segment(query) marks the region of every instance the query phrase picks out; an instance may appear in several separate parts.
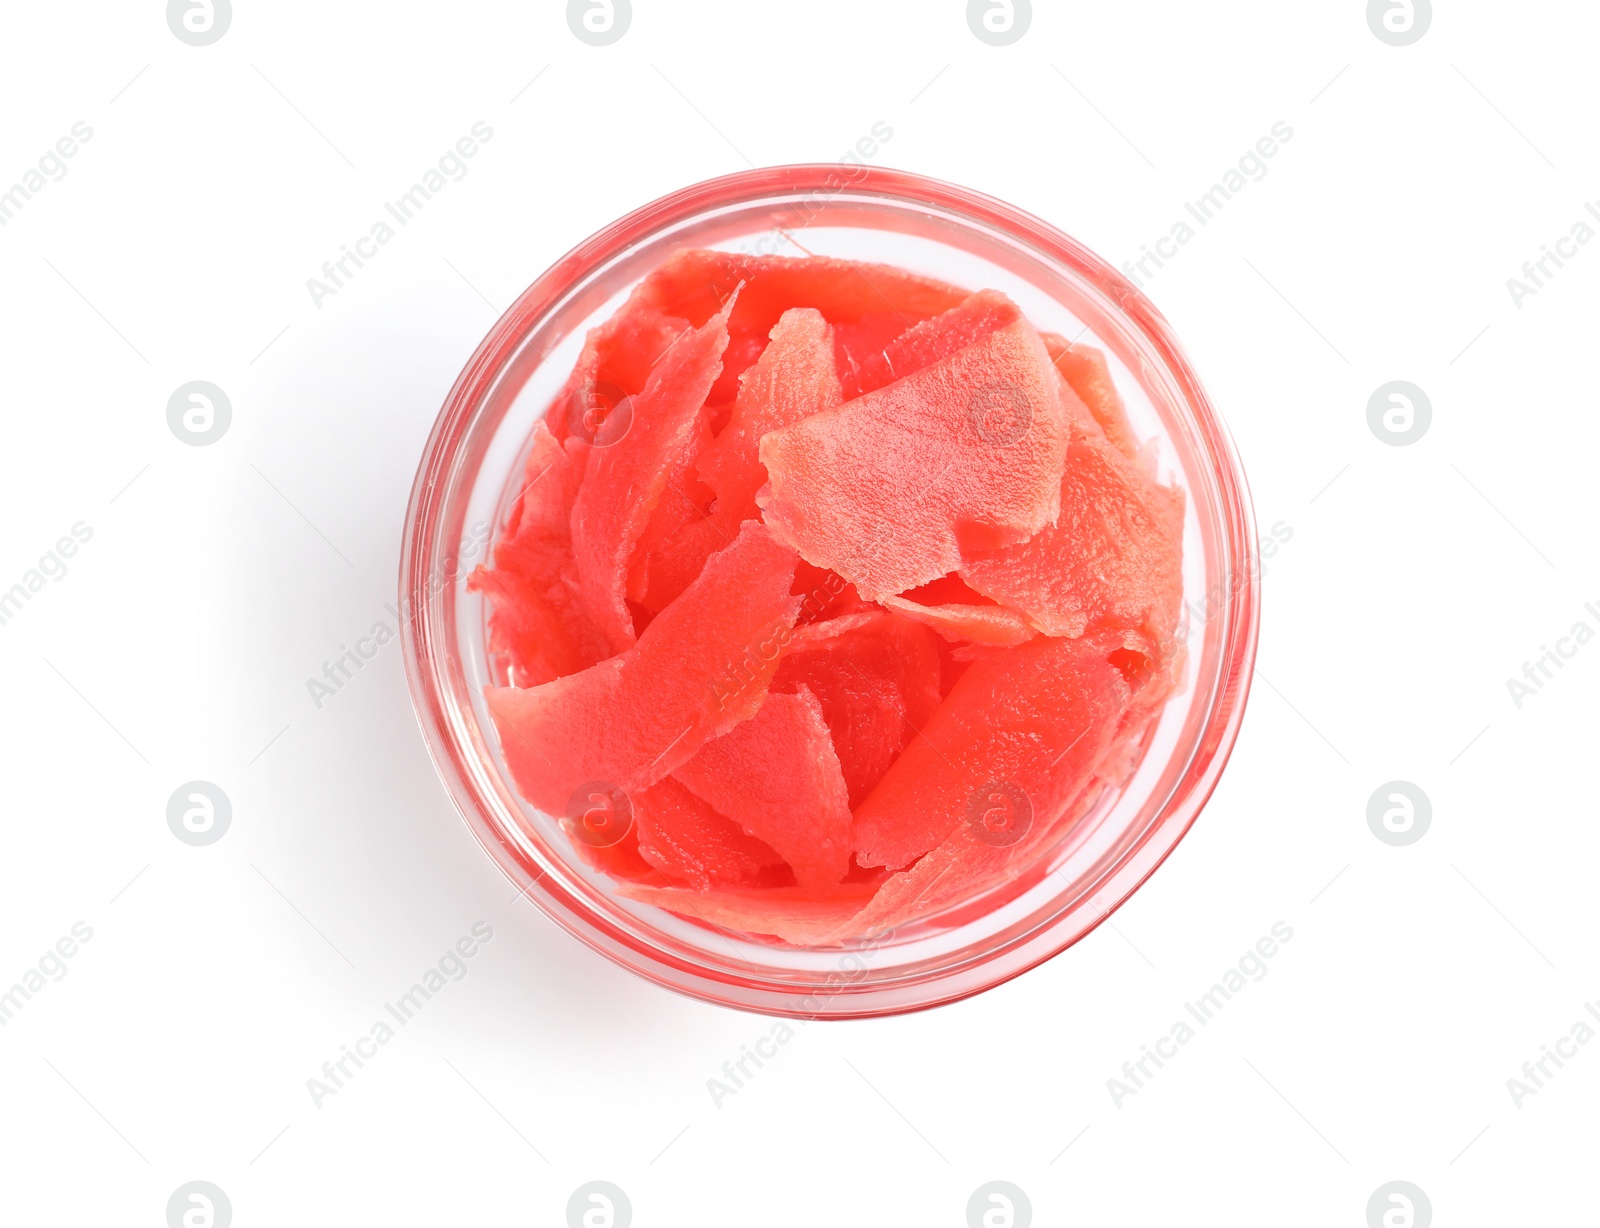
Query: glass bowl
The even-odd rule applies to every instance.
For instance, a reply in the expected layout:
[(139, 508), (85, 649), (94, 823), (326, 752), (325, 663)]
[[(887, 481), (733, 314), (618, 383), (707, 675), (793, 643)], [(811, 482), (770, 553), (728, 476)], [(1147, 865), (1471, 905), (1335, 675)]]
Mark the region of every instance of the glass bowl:
[[(1255, 531), (1246, 484), (1229, 438), (1163, 317), (1120, 274), (1073, 239), (1012, 206), (972, 191), (904, 172), (858, 166), (804, 165), (746, 171), (685, 188), (614, 222), (562, 258), (521, 295), (480, 344), (453, 387), (428, 440), (407, 511), (400, 575), (404, 655), (414, 707), (436, 767), (470, 830), (511, 880), (560, 926), (612, 960), (655, 983), (704, 1000), (776, 1015), (811, 1018), (878, 1016), (924, 1008), (986, 990), (1055, 955), (1090, 932), (1143, 883), (1189, 829), (1215, 785), (1237, 736), (1250, 681), (1260, 619)], [(893, 264), (970, 289), (995, 288), (1013, 298), (1037, 327), (1103, 348), (1138, 436), (1155, 440), (1160, 476), (1185, 491), (1183, 638), (1187, 648), (1186, 684), (1147, 733), (1137, 768), (1122, 787), (1110, 790), (1020, 877), (934, 917), (840, 947), (800, 948), (713, 928), (617, 895), (611, 880), (576, 857), (557, 819), (526, 804), (512, 783), (482, 693), (507, 681), (486, 648), (486, 609), (465, 581), (503, 522), (520, 484), (531, 431), (574, 365), (586, 330), (609, 316), (645, 274), (683, 247), (712, 247), (766, 254), (818, 254)]]

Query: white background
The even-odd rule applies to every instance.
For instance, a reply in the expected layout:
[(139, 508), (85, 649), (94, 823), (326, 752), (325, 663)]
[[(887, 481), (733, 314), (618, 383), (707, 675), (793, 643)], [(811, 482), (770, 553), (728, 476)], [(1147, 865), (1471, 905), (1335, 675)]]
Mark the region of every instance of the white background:
[[(1029, 1193), (1037, 1224), (1352, 1225), (1380, 1184), (1402, 1178), (1426, 1190), (1440, 1226), (1590, 1222), (1600, 1044), (1591, 1044), (1517, 1108), (1506, 1083), (1598, 1000), (1593, 771), (1600, 644), (1590, 644), (1518, 710), (1505, 682), (1600, 602), (1594, 542), (1596, 243), (1518, 308), (1505, 284), (1600, 199), (1591, 69), (1600, 16), (1590, 5), (1442, 4), (1421, 41), (1396, 49), (1372, 35), (1361, 3), (1038, 3), (1029, 33), (1005, 49), (975, 39), (959, 2), (634, 3), (633, 26), (615, 46), (584, 46), (556, 3), (425, 4), (239, 0), (225, 38), (192, 48), (169, 33), (160, 2), (7, 5), (0, 41), (0, 189), (81, 121), (94, 137), (0, 232), (0, 589), (19, 581), (76, 521), (94, 536), (0, 632), (6, 850), (0, 861), (0, 989), (82, 921), (95, 935), (0, 1031), (0, 1197), (8, 1224), (161, 1225), (173, 1189), (200, 1178), (227, 1191), (237, 1225), (564, 1224), (567, 1195), (594, 1177), (627, 1190), (637, 1225), (959, 1225), (979, 1183), (1005, 1178)], [(1192, 834), (1115, 921), (1051, 963), (973, 1001), (898, 1020), (804, 1027), (745, 1088), (716, 1108), (706, 1083), (772, 1022), (676, 998), (608, 965), (519, 902), (455, 815), (425, 756), (394, 645), (318, 711), (305, 679), (388, 614), (406, 499), (424, 439), (454, 375), (501, 310), (558, 255), (613, 218), (674, 188), (746, 166), (835, 159), (880, 120), (894, 131), (874, 160), (979, 188), (1039, 214), (1117, 262), (1136, 256), (1280, 119), (1294, 139), (1151, 284), (1238, 441), (1262, 525), (1293, 529), (1266, 572), (1259, 676), (1231, 765)], [(320, 309), (305, 284), (479, 119), (494, 129), (469, 171)], [(468, 972), (319, 1109), (305, 1083), (478, 921), (495, 932)], [(1269, 968), (1120, 1108), (1106, 1083), (1279, 920), (1295, 932)], [(220, 843), (189, 848), (167, 830), (167, 797), (196, 777), (224, 788), (235, 813)], [(229, 393), (232, 429), (212, 447), (185, 447), (166, 426), (168, 395), (199, 378)], [(1367, 397), (1392, 378), (1426, 389), (1434, 421), (1418, 444), (1388, 447), (1367, 428)], [(1425, 790), (1434, 822), (1418, 844), (1390, 848), (1367, 829), (1367, 798), (1393, 778)]]

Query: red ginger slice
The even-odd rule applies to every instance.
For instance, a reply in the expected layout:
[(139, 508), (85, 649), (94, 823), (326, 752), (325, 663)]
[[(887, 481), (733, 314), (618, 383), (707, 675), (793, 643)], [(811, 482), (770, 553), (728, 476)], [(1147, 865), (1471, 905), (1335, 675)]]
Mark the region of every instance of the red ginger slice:
[(1033, 638), (1036, 632), (1019, 613), (998, 604), (971, 604), (949, 603), (934, 605), (921, 604), (905, 598), (893, 596), (882, 598), (882, 604), (888, 609), (904, 617), (932, 628), (947, 640), (1005, 647), (1016, 645)]
[(489, 631), (491, 649), (506, 655), (513, 684), (533, 687), (587, 667), (609, 656), (609, 645), (589, 616), (577, 592), (569, 519), (584, 461), (568, 454), (541, 421), (535, 428), (522, 486), (493, 555), (493, 568), (478, 567), (469, 579), (469, 589), (483, 592), (490, 602)]
[(972, 555), (961, 567), (961, 577), (974, 589), (1023, 614), (1039, 631), (1051, 636), (1079, 636), (1092, 629), (1140, 630), (1157, 646), (1172, 638), (1182, 594), (1182, 532), (1184, 501), (1181, 491), (1154, 484), (1105, 438), (1074, 432), (1059, 487), (1060, 518), (1026, 542)]
[(902, 329), (949, 309), (966, 297), (967, 291), (890, 266), (822, 257), (787, 257), (698, 249), (678, 251), (642, 281), (634, 297), (668, 316), (682, 317), (697, 325), (709, 319), (737, 289), (739, 296), (727, 323), (732, 332), (767, 336), (782, 314), (793, 308), (815, 308), (833, 324), (856, 324), (870, 317), (896, 316)]
[(905, 618), (920, 622), (934, 629), (948, 644), (1010, 647), (1032, 638), (1037, 632), (1020, 614), (973, 590), (957, 574), (950, 574), (895, 597), (884, 598), (882, 605)]
[(652, 371), (641, 393), (632, 401), (631, 418), (619, 409), (607, 419), (590, 450), (584, 479), (573, 506), (572, 538), (580, 589), (591, 615), (615, 653), (630, 647), (637, 637), (626, 601), (627, 570), (635, 547), (661, 499), (674, 465), (685, 455), (727, 343), (725, 310), (675, 343)]
[(1057, 517), (1067, 430), (1056, 379), (1037, 333), (1021, 318), (941, 361), (892, 384), (764, 436), (759, 453), (772, 481), (762, 501), (764, 517), (778, 538), (794, 545), (808, 562), (838, 572), (870, 600), (897, 594), (957, 569), (965, 556), (1032, 537)]
[(768, 342), (767, 334), (730, 330), (730, 344), (724, 356), (723, 370), (714, 384), (708, 398), (709, 402), (726, 410), (737, 396), (741, 377), (760, 357)]
[(1130, 695), (1122, 674), (1108, 661), (1106, 646), (1089, 641), (1039, 638), (1011, 649), (989, 652), (972, 663), (928, 723), (857, 810), (852, 836), (859, 865), (901, 868), (943, 842), (961, 824), (980, 820), (996, 794), (1028, 809), (1042, 821), (1053, 818), (1106, 754)]
[(770, 342), (761, 357), (744, 376), (728, 425), (698, 460), (699, 474), (718, 496), (718, 510), (725, 524), (760, 515), (754, 496), (768, 479), (758, 455), (762, 436), (840, 403), (844, 399), (834, 360), (832, 329), (820, 312), (811, 308), (785, 311), (771, 331)]
[[(665, 887), (671, 885), (671, 881), (642, 856), (637, 827), (631, 824), (620, 839), (614, 843), (597, 845), (589, 842), (593, 838), (592, 829), (585, 831), (581, 810), (576, 820), (570, 814), (562, 817), (561, 824), (569, 839), (573, 850), (581, 861), (614, 879)], [(597, 792), (594, 800), (599, 801), (606, 796)]]
[[(1098, 640), (1114, 666), (1128, 679), (1132, 691), (1097, 763), (1084, 762), (1077, 778), (1081, 783), (1055, 814), (1037, 814), (1015, 840), (988, 838), (972, 822), (960, 823), (946, 839), (905, 872), (891, 875), (873, 901), (835, 937), (881, 931), (953, 906), (1015, 879), (1031, 866), (1040, 868), (1038, 859), (1099, 801), (1105, 788), (1121, 788), (1137, 766), (1147, 732), (1171, 694), (1182, 669), (1182, 650), (1165, 664), (1157, 664), (1136, 651), (1119, 646), (1116, 636)], [(948, 918), (951, 924), (960, 924), (960, 912)]]
[(877, 389), (931, 365), (966, 347), (988, 334), (1013, 323), (1021, 317), (1020, 309), (1000, 292), (984, 289), (969, 296), (960, 303), (939, 315), (915, 324), (862, 362), (856, 377), (857, 395)]
[(835, 358), (845, 398), (851, 400), (865, 391), (861, 386), (862, 373), (875, 365), (875, 357), (917, 321), (895, 312), (882, 312), (867, 315), (855, 323), (835, 323)]
[(720, 533), (698, 558), (694, 569), (684, 576), (669, 595), (662, 592), (663, 561), (671, 558), (684, 531), (705, 521), (715, 495), (698, 478), (696, 470), (699, 457), (712, 440), (709, 407), (702, 407), (678, 455), (668, 468), (662, 494), (634, 548), (629, 563), (625, 596), (656, 614), (688, 586), (709, 554), (731, 542), (734, 533)]
[(1183, 689), (1187, 661), (1187, 646), (1175, 640), (1152, 649), (1141, 635), (1130, 634), (1124, 638), (1132, 643), (1112, 652), (1111, 659), (1126, 675), (1133, 693), (1119, 730), (1115, 747), (1098, 772), (1110, 785), (1121, 787), (1132, 777), (1143, 756), (1145, 736), (1159, 721), (1167, 702)]
[(879, 610), (844, 617), (798, 630), (770, 686), (775, 693), (806, 688), (819, 700), (853, 807), (868, 794), (911, 740), (917, 737), (940, 702), (940, 660), (936, 639), (924, 628)]
[(691, 584), (711, 555), (724, 548), (738, 531), (738, 520), (726, 525), (714, 509), (707, 511), (696, 509), (693, 519), (686, 513), (677, 532), (668, 539), (654, 546), (642, 562), (642, 591), (636, 599), (643, 608), (654, 614), (664, 609)]
[[(817, 309), (836, 329), (835, 346), (837, 365), (846, 396), (859, 395), (854, 376), (859, 366), (905, 330), (956, 305), (968, 294), (964, 290), (890, 266), (822, 257), (761, 256), (699, 249), (678, 252), (642, 282), (635, 297), (657, 310), (698, 323), (708, 318), (737, 287), (744, 286), (730, 319), (730, 366), (761, 346), (784, 311), (799, 308)], [(726, 372), (717, 387), (731, 391)]]
[(748, 834), (671, 776), (631, 795), (639, 852), (644, 860), (668, 876), (702, 891), (713, 887), (770, 884), (776, 870), (786, 876), (783, 860), (770, 846)]
[(909, 922), (952, 907), (1018, 877), (1046, 847), (1060, 837), (1101, 797), (1102, 785), (1097, 774), (1089, 774), (1078, 791), (1067, 798), (1054, 816), (1034, 817), (1029, 829), (1013, 844), (996, 844), (981, 837), (973, 826), (963, 821), (944, 841), (903, 872), (890, 875), (877, 894), (861, 912), (826, 938), (832, 940), (895, 930)]
[(835, 887), (849, 869), (851, 820), (847, 789), (819, 700), (802, 685), (792, 694), (771, 693), (754, 717), (707, 743), (674, 773), (683, 784), (753, 836), (774, 848), (792, 866), (799, 887), (815, 895)]
[(588, 332), (576, 366), (547, 411), (546, 422), (556, 440), (565, 442), (570, 436), (582, 442), (592, 442), (608, 414), (625, 398), (641, 392), (656, 362), (691, 327), (686, 319), (665, 315), (648, 303), (640, 302), (637, 291), (615, 314)]
[(813, 623), (870, 607), (860, 597), (856, 590), (837, 574), (811, 565), (801, 560), (796, 571), (795, 592), (803, 596), (803, 606), (796, 625)]
[(1095, 347), (1071, 342), (1054, 333), (1040, 333), (1054, 365), (1112, 444), (1132, 461), (1141, 462), (1142, 451), (1110, 372), (1104, 353)]
[[(754, 495), (768, 480), (757, 454), (761, 435), (840, 402), (843, 396), (835, 367), (830, 326), (815, 309), (786, 311), (772, 330), (771, 340), (754, 366), (745, 373), (729, 421), (715, 440), (698, 452), (693, 468), (717, 498), (713, 509), (703, 512), (681, 480), (672, 481), (634, 559), (629, 596), (653, 612), (659, 612), (691, 582), (708, 556), (731, 540), (742, 521), (760, 516)], [(665, 513), (676, 513), (676, 532), (666, 541), (651, 540)]]
[[(756, 653), (747, 659), (749, 647), (789, 634), (801, 602), (790, 592), (796, 558), (760, 525), (748, 522), (732, 545), (710, 559), (698, 580), (648, 627), (633, 648), (578, 673), (530, 689), (488, 688), (486, 696), (509, 767), (524, 797), (547, 813), (562, 813), (579, 785), (599, 781), (630, 791), (649, 786), (675, 770), (705, 744), (751, 716), (761, 704), (778, 657)], [(738, 687), (726, 686), (719, 677), (726, 665), (742, 662)]]

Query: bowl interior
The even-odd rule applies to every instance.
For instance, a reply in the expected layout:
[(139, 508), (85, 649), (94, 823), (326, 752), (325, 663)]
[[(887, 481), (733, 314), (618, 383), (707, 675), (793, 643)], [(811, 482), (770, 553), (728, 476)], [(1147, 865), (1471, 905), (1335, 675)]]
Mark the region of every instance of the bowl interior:
[[(495, 327), (451, 393), (419, 473), (404, 555), (401, 593), (409, 606), (407, 660), (420, 717), (436, 761), (470, 827), (520, 888), (580, 938), (652, 979), (701, 997), (768, 1011), (811, 1016), (873, 1014), (924, 1006), (985, 988), (1060, 950), (1098, 924), (1170, 851), (1208, 795), (1236, 732), (1255, 635), (1254, 536), (1245, 489), (1228, 440), (1154, 308), (1096, 257), (1034, 219), (971, 193), (899, 173), (862, 170), (856, 183), (838, 184), (838, 168), (818, 167), (737, 175), (656, 203), (601, 233), (541, 278)], [(610, 880), (576, 858), (557, 820), (521, 800), (506, 768), (482, 692), (507, 680), (487, 651), (485, 602), (466, 588), (473, 545), (497, 534), (519, 490), (531, 431), (574, 366), (586, 331), (613, 312), (643, 275), (684, 246), (781, 255), (824, 255), (891, 264), (971, 289), (996, 288), (1016, 301), (1036, 327), (1102, 348), (1138, 436), (1153, 441), (1159, 476), (1185, 492), (1182, 638), (1188, 646), (1185, 685), (1148, 733), (1137, 770), (1121, 789), (1104, 791), (1091, 811), (1017, 879), (948, 911), (844, 948), (808, 949), (727, 933), (615, 895)]]

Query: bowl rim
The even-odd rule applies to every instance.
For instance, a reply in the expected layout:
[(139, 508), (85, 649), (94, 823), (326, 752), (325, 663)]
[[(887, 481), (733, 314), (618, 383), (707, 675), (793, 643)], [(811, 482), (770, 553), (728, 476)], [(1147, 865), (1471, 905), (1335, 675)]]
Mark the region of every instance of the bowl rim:
[[(653, 983), (703, 1001), (775, 1016), (807, 1019), (881, 1017), (953, 1002), (1002, 984), (1060, 953), (1091, 933), (1136, 892), (1175, 849), (1208, 801), (1234, 748), (1250, 689), (1260, 623), (1259, 572), (1255, 522), (1247, 483), (1231, 438), (1170, 327), (1152, 303), (1106, 260), (1047, 222), (989, 195), (910, 172), (876, 166), (806, 163), (738, 171), (685, 187), (633, 210), (576, 245), (529, 285), (485, 335), (453, 384), (427, 439), (407, 507), (398, 576), (403, 654), (413, 708), (436, 769), (464, 823), (512, 883), (559, 926), (591, 948)], [(913, 981), (918, 994), (890, 984), (881, 994), (844, 985), (836, 993), (716, 974), (659, 948), (646, 947), (562, 887), (516, 851), (488, 814), (463, 760), (470, 752), (455, 736), (429, 649), (438, 637), (435, 603), (455, 587), (453, 563), (442, 570), (430, 552), (444, 494), (476, 410), (514, 360), (527, 336), (596, 268), (651, 236), (717, 209), (807, 190), (825, 197), (845, 193), (932, 205), (1021, 242), (1047, 261), (1066, 266), (1106, 297), (1158, 355), (1179, 392), (1218, 489), (1218, 522), (1231, 562), (1224, 605), (1208, 622), (1226, 620), (1219, 644), (1215, 698), (1184, 775), (1174, 783), (1168, 804), (1095, 892), (995, 956), (963, 961), (950, 972)], [(1087, 924), (1060, 935), (1082, 908), (1104, 896), (1109, 900)]]

